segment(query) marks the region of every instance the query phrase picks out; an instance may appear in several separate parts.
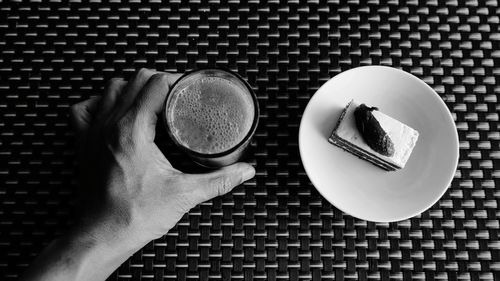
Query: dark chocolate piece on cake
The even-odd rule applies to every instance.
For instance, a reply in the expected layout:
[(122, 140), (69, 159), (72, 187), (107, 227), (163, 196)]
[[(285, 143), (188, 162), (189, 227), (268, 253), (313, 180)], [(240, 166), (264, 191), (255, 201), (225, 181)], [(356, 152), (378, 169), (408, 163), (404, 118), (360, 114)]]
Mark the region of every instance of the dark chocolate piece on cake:
[(383, 129), (372, 113), (375, 110), (379, 109), (375, 107), (368, 107), (363, 103), (356, 108), (354, 112), (357, 127), (366, 143), (374, 150), (379, 153), (386, 156), (392, 156), (394, 153), (394, 145), (392, 141), (388, 135)]

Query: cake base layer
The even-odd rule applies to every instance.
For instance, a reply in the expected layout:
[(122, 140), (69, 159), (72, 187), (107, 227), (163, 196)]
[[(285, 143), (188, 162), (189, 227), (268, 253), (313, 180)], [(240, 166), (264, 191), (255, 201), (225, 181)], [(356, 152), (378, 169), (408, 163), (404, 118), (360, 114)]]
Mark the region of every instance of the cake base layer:
[(394, 166), (387, 162), (381, 161), (376, 157), (374, 157), (369, 154), (365, 153), (364, 154), (362, 150), (345, 142), (341, 139), (336, 137), (337, 136), (332, 136), (329, 138), (329, 142), (356, 156), (361, 159), (365, 160), (385, 170), (390, 171), (394, 171), (401, 168)]

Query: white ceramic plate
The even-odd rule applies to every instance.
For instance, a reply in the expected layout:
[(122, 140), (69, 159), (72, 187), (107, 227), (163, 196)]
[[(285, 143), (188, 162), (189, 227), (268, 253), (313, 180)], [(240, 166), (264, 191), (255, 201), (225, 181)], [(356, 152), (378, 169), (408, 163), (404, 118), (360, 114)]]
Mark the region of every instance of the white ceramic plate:
[[(327, 200), (339, 209), (358, 218), (378, 222), (389, 222), (403, 220), (419, 214), (435, 204), (446, 190), (454, 176), (458, 161), (459, 149), (458, 134), (451, 114), (445, 104), (436, 92), (424, 82), (409, 73), (389, 67), (377, 66), (366, 66), (352, 69), (335, 76), (322, 86), (311, 99), (304, 112), (301, 122), (299, 134), (299, 147), (303, 165), (312, 183)], [(328, 138), (337, 121), (342, 110), (351, 99), (377, 107), (383, 112), (418, 130), (420, 134), (415, 148), (404, 169), (393, 172), (387, 172), (329, 143)]]

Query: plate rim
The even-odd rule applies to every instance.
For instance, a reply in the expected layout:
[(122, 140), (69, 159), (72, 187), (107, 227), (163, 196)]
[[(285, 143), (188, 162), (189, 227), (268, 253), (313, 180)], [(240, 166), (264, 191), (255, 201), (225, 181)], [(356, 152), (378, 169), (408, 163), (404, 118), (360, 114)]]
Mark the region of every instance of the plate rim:
[[(459, 136), (455, 121), (451, 112), (446, 104), (439, 94), (429, 85), (419, 78), (411, 73), (405, 71), (401, 69), (393, 67), (380, 65), (369, 65), (365, 66), (354, 67), (339, 73), (329, 79), (318, 88), (309, 100), (305, 108), (301, 117), (301, 121), (299, 125), (298, 142), (300, 158), (303, 167), (311, 183), (321, 196), (336, 208), (344, 213), (356, 218), (368, 221), (386, 223), (402, 221), (416, 216), (421, 214), (438, 202), (449, 188), (453, 180), (458, 167), (460, 153)], [(304, 163), (303, 154), (303, 143), (302, 139), (303, 131), (304, 117), (310, 108), (313, 100), (317, 97), (317, 93), (328, 84), (340, 78), (349, 72), (356, 71), (363, 69), (371, 69), (383, 68), (387, 70), (401, 73), (421, 84), (432, 92), (435, 99), (437, 99), (441, 107), (445, 109), (447, 118), (447, 120), (453, 126), (455, 150), (455, 159), (453, 159), (454, 172), (447, 177), (446, 184), (433, 200), (430, 200), (429, 203), (423, 204), (423, 207), (414, 212), (410, 215), (396, 215), (391, 219), (379, 219), (375, 220), (371, 218), (361, 217), (354, 215), (333, 203), (329, 198), (327, 198), (322, 190), (316, 186), (315, 182), (311, 176), (306, 164)]]

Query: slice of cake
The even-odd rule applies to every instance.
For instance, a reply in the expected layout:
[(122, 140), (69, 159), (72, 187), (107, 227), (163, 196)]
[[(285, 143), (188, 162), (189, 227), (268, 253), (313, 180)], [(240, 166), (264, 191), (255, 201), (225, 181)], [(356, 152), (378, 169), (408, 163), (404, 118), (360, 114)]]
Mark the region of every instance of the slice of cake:
[(419, 135), (417, 131), (395, 119), (381, 112), (376, 107), (369, 107), (364, 104), (360, 104), (352, 99), (344, 109), (328, 141), (345, 150), (386, 170), (391, 171), (404, 168), (417, 141)]

